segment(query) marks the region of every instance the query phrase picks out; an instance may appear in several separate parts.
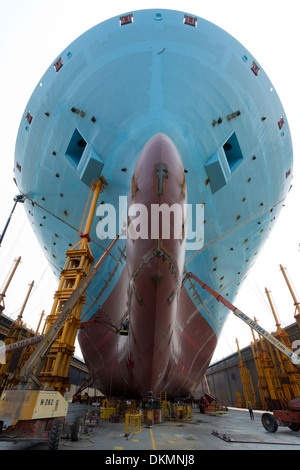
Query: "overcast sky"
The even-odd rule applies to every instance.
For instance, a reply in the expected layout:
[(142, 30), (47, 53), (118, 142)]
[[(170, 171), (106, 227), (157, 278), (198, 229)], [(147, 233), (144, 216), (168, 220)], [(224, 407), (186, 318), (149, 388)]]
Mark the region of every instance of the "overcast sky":
[[(264, 290), (265, 286), (271, 291), (282, 325), (287, 325), (293, 322), (294, 309), (293, 302), (279, 268), (280, 263), (287, 267), (296, 292), (300, 292), (299, 263), (300, 259), (299, 244), (299, 203), (300, 199), (299, 180), (300, 169), (299, 164), (300, 132), (299, 101), (299, 3), (295, 0), (253, 0), (247, 3), (240, 0), (188, 1), (161, 1), (157, 3), (149, 1), (107, 2), (92, 0), (0, 0), (0, 130), (1, 134), (0, 209), (0, 234), (3, 229), (13, 205), (13, 198), (18, 192), (13, 180), (14, 152), (16, 137), (23, 112), (34, 88), (48, 67), (66, 46), (88, 29), (109, 18), (126, 12), (148, 8), (167, 8), (184, 11), (211, 21), (235, 37), (253, 54), (269, 76), (282, 102), (291, 128), (294, 150), (294, 172), (293, 187), (269, 240), (235, 300), (235, 305), (251, 317), (256, 316), (262, 326), (271, 331), (276, 328)], [(24, 321), (35, 330), (43, 309), (49, 313), (57, 283), (36, 241), (22, 206), (18, 204), (11, 223), (0, 249), (0, 290), (16, 258), (21, 255), (22, 261), (7, 293), (5, 314), (15, 319), (19, 313), (27, 292), (29, 283), (34, 279), (35, 285), (24, 313)], [(252, 340), (250, 329), (231, 314), (226, 323), (214, 357), (217, 360), (236, 351), (235, 338), (239, 339), (240, 347), (246, 347)], [(76, 354), (80, 355), (78, 348)]]

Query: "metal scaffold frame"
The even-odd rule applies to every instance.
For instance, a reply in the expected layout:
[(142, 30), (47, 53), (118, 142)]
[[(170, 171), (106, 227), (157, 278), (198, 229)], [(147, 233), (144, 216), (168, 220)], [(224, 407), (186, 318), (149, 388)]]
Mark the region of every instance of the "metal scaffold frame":
[(258, 409), (259, 407), (255, 393), (251, 375), (249, 370), (246, 366), (242, 358), (241, 352), (239, 346), (238, 340), (236, 339), (237, 346), (239, 357), (239, 364), (238, 366), (241, 378), (243, 390), (245, 401), (245, 406), (250, 403), (251, 403), (254, 408), (254, 409)]
[[(60, 283), (54, 297), (54, 302), (50, 314), (46, 320), (46, 325), (45, 334), (48, 332), (60, 314), (64, 305), (69, 298), (89, 272), (94, 262), (94, 258), (89, 245), (90, 238), (89, 236), (98, 198), (102, 184), (99, 179), (93, 189), (93, 195), (83, 232), (80, 236), (81, 238), (71, 249), (66, 252), (66, 259), (64, 268), (61, 273)], [(56, 340), (53, 344), (46, 358), (42, 369), (39, 375), (40, 382), (58, 391), (63, 395), (70, 387), (68, 378), (71, 359), (75, 349), (75, 341), (78, 330), (80, 326), (80, 320), (82, 308), (85, 302), (85, 294), (83, 294), (78, 301), (75, 307), (63, 326)]]
[[(6, 347), (19, 341), (25, 326), (22, 319), (23, 314), (31, 292), (34, 285), (34, 281), (32, 281), (30, 285), (26, 296), (17, 319), (12, 323), (10, 327), (4, 342)], [(9, 378), (9, 367), (11, 360), (13, 352), (8, 350), (5, 354), (5, 363), (0, 366), (0, 395), (5, 387), (11, 386)]]

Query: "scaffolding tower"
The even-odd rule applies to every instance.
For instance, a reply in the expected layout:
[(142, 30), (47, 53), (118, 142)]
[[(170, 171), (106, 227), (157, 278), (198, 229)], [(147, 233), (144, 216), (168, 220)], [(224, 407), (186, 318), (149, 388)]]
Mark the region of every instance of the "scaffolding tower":
[[(52, 309), (46, 320), (45, 335), (47, 333), (60, 314), (64, 305), (78, 286), (82, 280), (89, 272), (94, 262), (94, 258), (89, 245), (90, 239), (90, 232), (99, 194), (101, 190), (101, 180), (98, 180), (96, 184), (91, 188), (93, 195), (86, 220), (83, 234), (80, 235), (80, 239), (71, 249), (66, 252), (66, 259), (64, 268), (62, 271), (58, 289), (55, 293)], [(75, 350), (75, 341), (80, 322), (81, 312), (86, 298), (84, 293), (80, 299), (62, 328), (45, 359), (44, 365), (39, 374), (39, 379), (42, 384), (47, 384), (48, 387), (52, 387), (63, 395), (70, 387), (68, 376), (72, 356)]]
[[(283, 390), (284, 390), (284, 395), (287, 403), (292, 399), (300, 396), (300, 374), (298, 369), (288, 360), (286, 356), (276, 349), (274, 355), (273, 350), (270, 346), (269, 349), (273, 360), (274, 369), (277, 373), (281, 381)], [(276, 326), (277, 328), (274, 336), (287, 347), (292, 350), (292, 346), (288, 334), (281, 327), (273, 302), (271, 298), (271, 293), (265, 287), (265, 291), (274, 317)]]
[[(30, 285), (26, 296), (17, 319), (12, 323), (9, 329), (6, 337), (4, 341), (6, 347), (7, 346), (20, 340), (24, 327), (25, 326), (22, 319), (23, 314), (30, 295), (32, 289), (34, 285), (34, 280)], [(12, 358), (13, 352), (7, 352), (6, 355), (4, 364), (0, 365), (0, 391), (1, 393), (5, 387), (6, 389), (9, 385), (9, 367)]]
[(256, 366), (258, 377), (258, 381), (257, 385), (263, 410), (270, 410), (271, 398), (270, 393), (268, 388), (268, 384), (263, 370), (262, 355), (258, 347), (257, 340), (255, 337), (253, 329), (251, 328), (253, 338), (253, 342), (251, 342), (250, 346), (253, 354), (254, 360)]
[(242, 385), (245, 401), (246, 406), (250, 403), (251, 403), (254, 409), (258, 409), (259, 407), (255, 393), (251, 375), (249, 370), (246, 366), (242, 358), (241, 352), (239, 346), (238, 339), (236, 339), (236, 341), (239, 357), (239, 364), (238, 366), (241, 378)]
[[(17, 386), (20, 382), (20, 373), (24, 365), (27, 361), (33, 352), (35, 348), (37, 343), (29, 344), (26, 348), (22, 348), (20, 356), (17, 364), (6, 387), (10, 389), (13, 388), (17, 387)], [(43, 310), (35, 333), (34, 335), (36, 338), (39, 334), (39, 330), (43, 316), (44, 316), (44, 310)], [(27, 335), (28, 337), (32, 336), (32, 332), (28, 330)]]

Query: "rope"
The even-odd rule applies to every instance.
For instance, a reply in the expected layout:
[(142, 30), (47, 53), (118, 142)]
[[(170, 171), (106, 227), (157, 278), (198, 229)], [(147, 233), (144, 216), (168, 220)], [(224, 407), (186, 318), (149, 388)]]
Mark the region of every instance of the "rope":
[[(29, 200), (32, 204), (37, 206), (41, 209), (49, 214), (76, 232), (78, 235), (79, 231), (76, 227), (75, 227), (68, 223), (64, 220), (44, 207), (30, 198), (26, 195), (22, 193), (21, 193), (25, 198)], [(96, 240), (91, 239), (91, 242), (95, 244), (96, 246), (100, 248), (104, 251), (107, 249), (95, 241)], [(117, 260), (109, 251), (108, 255), (111, 256), (117, 263)]]

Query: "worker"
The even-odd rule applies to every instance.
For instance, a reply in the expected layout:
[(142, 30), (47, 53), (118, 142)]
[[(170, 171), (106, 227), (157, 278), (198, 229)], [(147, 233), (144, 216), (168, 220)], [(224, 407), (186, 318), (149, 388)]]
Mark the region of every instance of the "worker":
[(250, 415), (250, 419), (253, 420), (254, 420), (253, 407), (249, 401), (248, 407)]
[(82, 396), (81, 397), (80, 403), (83, 404), (87, 404), (88, 406), (89, 402), (89, 396), (86, 391), (85, 394)]

